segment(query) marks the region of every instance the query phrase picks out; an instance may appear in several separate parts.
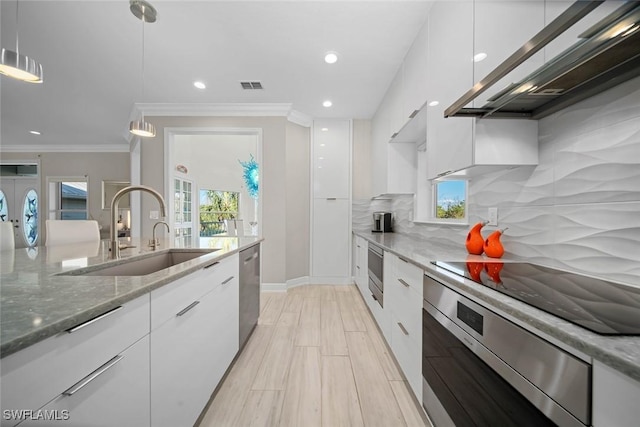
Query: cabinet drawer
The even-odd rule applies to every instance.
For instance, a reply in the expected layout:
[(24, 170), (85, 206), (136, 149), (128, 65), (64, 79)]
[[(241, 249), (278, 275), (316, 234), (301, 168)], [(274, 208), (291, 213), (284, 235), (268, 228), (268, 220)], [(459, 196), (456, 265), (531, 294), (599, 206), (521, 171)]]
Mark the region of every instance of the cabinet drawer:
[[(149, 339), (148, 335), (112, 359), (109, 364), (102, 365), (98, 375), (81, 388), (68, 392), (72, 395), (62, 394), (41, 409), (50, 414), (55, 414), (60, 417), (68, 416), (69, 422), (60, 421), (61, 425), (90, 426), (112, 426), (133, 427), (150, 425), (149, 354)], [(26, 421), (19, 426), (47, 426), (53, 423), (49, 420), (41, 420)], [(78, 378), (79, 382), (88, 378)]]
[(227, 280), (238, 277), (239, 256), (236, 254), (199, 270), (151, 292), (151, 330), (154, 330), (165, 322), (174, 317), (201, 297), (213, 290)]
[(385, 296), (388, 294), (386, 301), (388, 301), (388, 307), (391, 311), (403, 325), (413, 340), (418, 344), (422, 335), (422, 308), (423, 300), (422, 295), (417, 293), (412, 287), (408, 287), (397, 281), (388, 286), (385, 285)]
[(392, 315), (391, 334), (391, 347), (396, 358), (418, 401), (422, 403), (422, 385), (421, 344), (417, 344), (413, 338), (404, 331), (399, 324), (404, 325), (396, 316)]
[(1, 372), (2, 409), (38, 409), (97, 368), (149, 333), (149, 298), (148, 294), (123, 304), (119, 309), (110, 312), (92, 322), (85, 322), (73, 332), (63, 332), (2, 359)]
[(419, 267), (413, 264), (401, 257), (396, 257), (396, 281), (402, 280), (422, 296), (423, 281), (424, 271)]

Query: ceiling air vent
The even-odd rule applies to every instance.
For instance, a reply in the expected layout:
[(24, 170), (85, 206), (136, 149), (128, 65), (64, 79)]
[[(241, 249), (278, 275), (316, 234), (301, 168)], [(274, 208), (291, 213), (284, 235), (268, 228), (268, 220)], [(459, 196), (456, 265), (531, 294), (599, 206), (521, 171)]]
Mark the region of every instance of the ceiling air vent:
[(261, 82), (257, 81), (241, 81), (240, 83), (243, 89), (246, 90), (262, 90), (263, 88)]

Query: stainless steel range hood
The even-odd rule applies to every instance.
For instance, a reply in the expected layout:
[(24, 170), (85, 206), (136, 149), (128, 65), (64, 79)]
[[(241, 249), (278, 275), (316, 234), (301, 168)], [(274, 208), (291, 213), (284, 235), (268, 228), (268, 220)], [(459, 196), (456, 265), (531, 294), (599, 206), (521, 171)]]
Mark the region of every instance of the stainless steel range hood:
[(640, 1), (629, 1), (580, 35), (580, 41), (519, 82), (509, 86), (491, 98), (481, 108), (463, 108), (474, 99), (572, 25), (599, 5), (602, 1), (577, 1), (562, 14), (453, 104), (445, 112), (445, 117), (469, 117), (502, 118), (509, 117), (539, 119), (635, 77), (640, 76)]

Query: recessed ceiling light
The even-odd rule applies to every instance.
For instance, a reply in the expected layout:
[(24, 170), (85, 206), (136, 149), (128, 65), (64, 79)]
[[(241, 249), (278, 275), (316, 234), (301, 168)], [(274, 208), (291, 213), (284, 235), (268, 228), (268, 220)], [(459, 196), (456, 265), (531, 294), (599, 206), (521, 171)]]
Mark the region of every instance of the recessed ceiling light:
[(325, 100), (322, 105), (327, 108), (332, 106), (332, 102), (329, 100)]
[(324, 58), (325, 62), (329, 64), (333, 64), (337, 62), (338, 58), (338, 56), (336, 52), (327, 52)]
[(479, 54), (474, 55), (473, 60), (475, 62), (479, 62), (487, 58), (488, 55), (486, 53), (482, 52), (478, 53)]
[(322, 130), (321, 131), (325, 132), (329, 130), (328, 128), (324, 127), (320, 129)]
[(431, 101), (428, 105), (433, 107), (434, 106), (435, 106), (439, 105), (439, 101)]
[(41, 132), (39, 131), (32, 130), (28, 132), (31, 134), (36, 135), (41, 135)]
[(200, 81), (195, 81), (193, 84), (196, 88), (201, 89), (205, 89), (206, 87), (205, 83), (204, 83)]

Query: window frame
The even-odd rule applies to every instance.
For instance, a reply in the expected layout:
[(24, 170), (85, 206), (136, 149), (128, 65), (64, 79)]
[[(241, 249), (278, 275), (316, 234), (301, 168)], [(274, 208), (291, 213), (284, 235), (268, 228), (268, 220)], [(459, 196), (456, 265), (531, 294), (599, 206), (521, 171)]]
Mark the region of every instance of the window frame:
[[(57, 220), (85, 220), (90, 219), (90, 212), (89, 208), (90, 204), (90, 184), (88, 176), (53, 176), (51, 177), (47, 177), (47, 218)], [(71, 209), (62, 207), (62, 185), (65, 183), (72, 183), (74, 182), (81, 182), (86, 184), (86, 204), (84, 209)], [(63, 218), (63, 213), (84, 213), (84, 218)]]
[[(441, 179), (433, 180), (431, 184), (431, 203), (429, 207), (429, 222), (444, 224), (453, 224), (468, 225), (469, 221), (469, 206), (468, 202), (469, 194), (469, 179), (458, 177), (446, 179)], [(465, 206), (463, 218), (441, 218), (437, 217), (438, 197), (438, 184), (450, 181), (459, 181), (464, 182), (464, 198)]]

